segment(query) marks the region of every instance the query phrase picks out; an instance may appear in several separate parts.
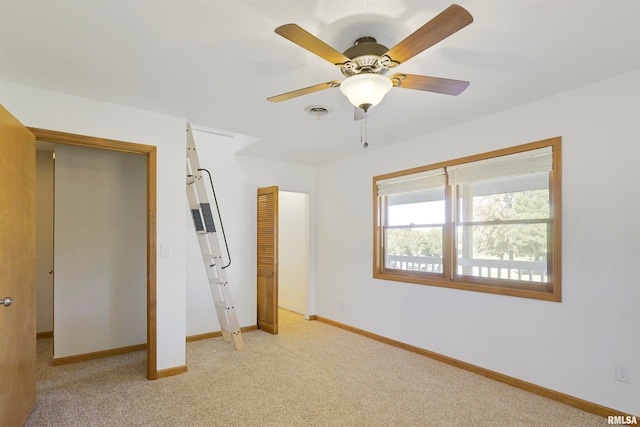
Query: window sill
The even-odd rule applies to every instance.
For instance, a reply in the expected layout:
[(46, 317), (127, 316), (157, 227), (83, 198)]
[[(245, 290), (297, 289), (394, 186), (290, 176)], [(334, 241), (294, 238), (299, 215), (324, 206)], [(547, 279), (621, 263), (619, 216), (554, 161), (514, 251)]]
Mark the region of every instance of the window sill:
[(373, 273), (373, 278), (377, 279), (431, 286), (486, 293), (556, 302), (561, 302), (561, 297), (560, 292), (554, 292), (552, 284), (537, 285), (517, 284), (507, 286), (500, 284), (488, 284), (446, 280), (443, 275), (418, 275), (414, 273), (405, 273), (399, 270), (380, 272), (377, 271)]

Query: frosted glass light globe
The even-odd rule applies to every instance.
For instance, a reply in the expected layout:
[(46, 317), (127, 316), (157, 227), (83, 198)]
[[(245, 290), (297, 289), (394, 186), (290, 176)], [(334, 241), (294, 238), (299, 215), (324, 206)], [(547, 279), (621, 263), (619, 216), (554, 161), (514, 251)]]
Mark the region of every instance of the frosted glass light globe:
[(356, 75), (349, 77), (342, 82), (340, 86), (340, 90), (349, 100), (355, 106), (367, 110), (369, 107), (377, 105), (391, 89), (393, 85), (391, 79), (383, 75), (370, 73)]

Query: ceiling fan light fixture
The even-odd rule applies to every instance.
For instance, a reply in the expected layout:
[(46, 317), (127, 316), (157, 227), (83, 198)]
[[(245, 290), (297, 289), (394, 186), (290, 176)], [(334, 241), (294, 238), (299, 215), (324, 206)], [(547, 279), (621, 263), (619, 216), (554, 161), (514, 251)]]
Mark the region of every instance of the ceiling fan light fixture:
[(391, 89), (393, 84), (390, 78), (379, 74), (369, 73), (365, 73), (349, 77), (340, 84), (340, 90), (349, 100), (356, 107), (362, 108), (366, 111), (369, 108), (378, 104)]

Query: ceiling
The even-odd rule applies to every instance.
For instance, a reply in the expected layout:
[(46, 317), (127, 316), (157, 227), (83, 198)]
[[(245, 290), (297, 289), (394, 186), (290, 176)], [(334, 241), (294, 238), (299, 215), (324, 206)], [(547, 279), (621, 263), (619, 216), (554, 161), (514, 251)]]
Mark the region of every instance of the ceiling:
[[(0, 80), (186, 118), (194, 127), (235, 136), (244, 154), (312, 166), (361, 152), (361, 122), (353, 120), (353, 108), (337, 88), (278, 103), (267, 102), (267, 97), (343, 77), (338, 68), (274, 33), (276, 27), (293, 21), (339, 51), (344, 51), (360, 36), (371, 36), (390, 48), (449, 6), (451, 1), (403, 0), (210, 0), (202, 1), (180, 0), (86, 0), (64, 1), (0, 0)], [(461, 0), (457, 2), (472, 14), (475, 22), (394, 69), (394, 71), (471, 81), (469, 88), (456, 97), (394, 87), (367, 119), (368, 150), (428, 133), (640, 67), (640, 0)], [(319, 120), (303, 111), (309, 105), (329, 106), (331, 112)]]

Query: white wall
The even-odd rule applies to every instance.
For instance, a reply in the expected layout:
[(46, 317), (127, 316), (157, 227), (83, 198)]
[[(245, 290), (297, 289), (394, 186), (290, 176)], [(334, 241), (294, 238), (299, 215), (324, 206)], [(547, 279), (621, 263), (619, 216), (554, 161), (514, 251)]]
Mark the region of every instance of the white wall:
[(142, 155), (60, 144), (56, 149), (55, 188), (55, 266), (54, 310), (55, 316), (54, 345), (54, 357), (58, 358), (147, 343), (146, 314), (146, 257), (146, 156)]
[(309, 217), (308, 194), (280, 191), (278, 196), (279, 210), (279, 229), (278, 280), (278, 291), (279, 307), (302, 314), (307, 314), (308, 292), (309, 232), (308, 215)]
[(161, 257), (158, 251), (156, 278), (157, 282), (157, 369), (161, 370), (185, 365), (185, 207), (185, 181), (186, 121), (183, 119), (23, 86), (0, 81), (0, 102), (26, 126), (157, 146), (157, 215), (156, 220), (158, 249), (162, 244), (171, 246), (171, 256)]
[(53, 275), (49, 274), (53, 267), (53, 248), (54, 226), (53, 222), (54, 214), (54, 163), (52, 151), (36, 150), (36, 157), (36, 249), (37, 253), (36, 260), (36, 324), (38, 333), (53, 331)]
[[(635, 71), (438, 132), (325, 165), (318, 170), (318, 191), (317, 314), (322, 316), (586, 400), (629, 413), (640, 414), (640, 286), (637, 269), (640, 262), (640, 73)], [(563, 302), (557, 303), (372, 279), (372, 176), (562, 135), (563, 141)], [(634, 376), (632, 385), (614, 380), (614, 367), (617, 362), (630, 367)], [(375, 149), (375, 135), (370, 135), (370, 143)]]
[[(310, 212), (314, 211), (315, 185), (315, 172), (314, 168), (236, 155), (234, 154), (243, 145), (235, 139), (194, 130), (194, 138), (198, 151), (201, 167), (208, 169), (212, 175), (232, 257), (232, 264), (226, 270), (240, 326), (256, 326), (256, 232), (257, 188), (277, 185), (283, 190), (308, 193), (310, 198)], [(212, 300), (191, 218), (186, 218), (187, 271), (187, 336), (196, 335), (220, 330)], [(313, 265), (309, 267), (309, 294), (314, 295)], [(314, 242), (315, 215), (310, 214), (310, 242)], [(310, 296), (309, 308), (314, 309), (315, 300)], [(186, 212), (188, 208), (185, 201), (183, 208)], [(313, 260), (315, 251), (310, 255)]]
[[(315, 174), (311, 168), (234, 155), (226, 138), (202, 134), (195, 139), (215, 150), (201, 163), (224, 178), (217, 179), (223, 213), (230, 211), (229, 237), (239, 248), (232, 282), (241, 325), (255, 325), (255, 188), (277, 184), (284, 190), (310, 194), (311, 259), (310, 272), (309, 314), (316, 314), (628, 413), (640, 414), (640, 309), (640, 287), (635, 269), (640, 260), (640, 126), (640, 75), (636, 71), (448, 129), (326, 165)], [(372, 242), (372, 176), (556, 136), (563, 136), (563, 303), (555, 303), (371, 279)], [(183, 119), (0, 82), (0, 100), (24, 125), (158, 146), (157, 194), (157, 242), (171, 247), (171, 256), (157, 258), (158, 370), (185, 364), (185, 335), (219, 330), (210, 305), (189, 295), (189, 320), (185, 320), (186, 239), (193, 237), (187, 217), (184, 183), (185, 123)], [(614, 381), (614, 363), (622, 363), (632, 369), (633, 384)], [(210, 313), (214, 318), (202, 322)], [(373, 134), (369, 142), (375, 147)]]

